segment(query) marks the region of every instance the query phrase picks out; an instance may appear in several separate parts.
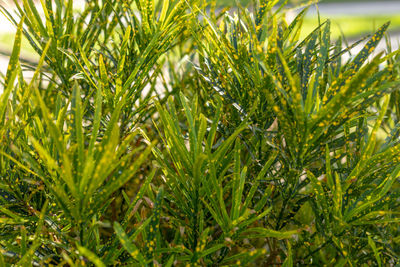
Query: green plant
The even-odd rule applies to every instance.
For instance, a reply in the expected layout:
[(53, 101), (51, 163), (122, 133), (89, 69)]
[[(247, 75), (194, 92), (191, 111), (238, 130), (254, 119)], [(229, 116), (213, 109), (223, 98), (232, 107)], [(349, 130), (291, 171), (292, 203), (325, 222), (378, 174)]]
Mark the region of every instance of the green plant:
[[(41, 9), (30, 0), (24, 0), (21, 5), (16, 1), (16, 17), (3, 7), (2, 12), (17, 25), (17, 31), (7, 73), (3, 76), (0, 103), (0, 266), (58, 265), (79, 266), (89, 265), (178, 266), (275, 265), (290, 266), (315, 265), (344, 266), (394, 265), (399, 263), (399, 122), (399, 52), (388, 47), (384, 53), (372, 54), (390, 24), (385, 24), (370, 38), (360, 53), (346, 61), (341, 57), (355, 45), (343, 48), (341, 39), (332, 42), (330, 20), (320, 23), (310, 35), (302, 40), (300, 34), (305, 11), (300, 12), (293, 22), (287, 23), (284, 16), (285, 7), (273, 8), (279, 1), (262, 1), (251, 11), (241, 8), (229, 13), (215, 10), (216, 2), (195, 0), (159, 1), (146, 0), (124, 1), (88, 1), (81, 14), (73, 13), (73, 1), (41, 1)], [(20, 63), (19, 57), (23, 35), (41, 57), (37, 63)], [(33, 78), (26, 78), (27, 70), (33, 71)]]

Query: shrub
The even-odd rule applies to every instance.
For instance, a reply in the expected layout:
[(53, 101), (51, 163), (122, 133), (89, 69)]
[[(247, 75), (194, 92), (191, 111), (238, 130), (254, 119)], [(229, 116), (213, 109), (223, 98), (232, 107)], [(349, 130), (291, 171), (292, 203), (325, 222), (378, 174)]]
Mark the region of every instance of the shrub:
[[(0, 101), (0, 201), (0, 266), (158, 265), (163, 266), (282, 265), (393, 266), (399, 263), (399, 173), (400, 169), (399, 118), (399, 51), (373, 52), (390, 25), (385, 23), (368, 41), (360, 52), (348, 60), (342, 59), (355, 45), (343, 48), (342, 39), (331, 41), (329, 20), (323, 22), (304, 40), (299, 39), (305, 9), (289, 25), (285, 19), (285, 7), (273, 8), (279, 1), (262, 1), (251, 10), (243, 8), (216, 11), (216, 1), (154, 1), (150, 0), (122, 1), (87, 1), (83, 12), (75, 13), (72, 1), (42, 1), (40, 9), (30, 0), (24, 0), (21, 5), (15, 0), (16, 16), (3, 7), (2, 12), (18, 27)], [(41, 58), (34, 64), (23, 63), (19, 59), (22, 38), (26, 38)], [(33, 72), (33, 78), (27, 78), (28, 71)]]

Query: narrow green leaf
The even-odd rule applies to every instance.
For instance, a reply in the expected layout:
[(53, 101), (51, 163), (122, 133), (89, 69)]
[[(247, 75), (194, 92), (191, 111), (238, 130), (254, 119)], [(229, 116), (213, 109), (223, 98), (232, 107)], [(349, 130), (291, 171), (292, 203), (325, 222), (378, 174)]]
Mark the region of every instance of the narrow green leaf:
[(379, 267), (383, 266), (382, 265), (382, 262), (380, 256), (380, 254), (376, 246), (374, 241), (372, 240), (371, 236), (368, 236), (368, 243), (371, 247), (373, 251)]
[(238, 142), (236, 142), (235, 151), (235, 157), (233, 181), (232, 194), (233, 199), (232, 202), (231, 218), (232, 220), (236, 220), (240, 215), (240, 211), (244, 186), (246, 176), (247, 168), (246, 166), (241, 173), (240, 171), (240, 164), (241, 166), (240, 157), (240, 146)]
[(287, 242), (288, 249), (288, 253), (286, 258), (282, 265), (282, 267), (293, 267), (293, 263), (292, 248), (290, 242)]
[(159, 23), (161, 26), (164, 22), (165, 21), (169, 6), (170, 2), (169, 0), (165, 0), (161, 2), (163, 3), (162, 8), (159, 19)]
[(147, 231), (146, 253), (148, 259), (153, 259), (158, 245), (157, 234), (159, 231), (160, 221), (162, 208), (163, 198), (163, 187), (161, 187), (157, 195), (152, 216)]
[(371, 38), (363, 48), (352, 62), (349, 68), (350, 70), (354, 72), (358, 71), (367, 59), (373, 52), (378, 44), (379, 43), (390, 24), (390, 22), (387, 22), (377, 30), (377, 31)]
[(125, 249), (130, 255), (133, 258), (138, 261), (142, 266), (146, 266), (146, 263), (145, 259), (143, 255), (140, 251), (129, 239), (125, 232), (121, 226), (118, 222), (114, 222), (114, 229), (122, 245)]
[(73, 132), (78, 149), (77, 166), (76, 173), (77, 171), (78, 177), (82, 175), (83, 166), (84, 162), (84, 149), (85, 151), (84, 145), (83, 120), (83, 115), (80, 88), (76, 82), (73, 87), (73, 93), (71, 105), (74, 122), (74, 130)]
[(5, 79), (5, 83), (4, 88), (8, 88), (9, 84), (13, 84), (15, 78), (15, 74), (12, 73), (16, 72), (18, 61), (19, 63), (20, 49), (21, 51), (22, 34), (24, 22), (24, 17), (22, 17), (19, 24), (18, 23), (17, 32), (15, 36), (13, 48), (10, 58)]
[(77, 247), (80, 253), (89, 260), (97, 267), (106, 267), (106, 266), (97, 255), (88, 249), (82, 246), (78, 245), (77, 246)]
[(295, 235), (299, 233), (298, 232), (297, 230), (287, 231), (277, 231), (270, 229), (258, 227), (254, 227), (244, 231), (243, 234), (245, 234), (245, 236), (252, 236), (252, 233), (256, 233), (258, 234), (253, 236), (256, 237), (270, 237), (280, 239), (286, 239), (291, 238)]

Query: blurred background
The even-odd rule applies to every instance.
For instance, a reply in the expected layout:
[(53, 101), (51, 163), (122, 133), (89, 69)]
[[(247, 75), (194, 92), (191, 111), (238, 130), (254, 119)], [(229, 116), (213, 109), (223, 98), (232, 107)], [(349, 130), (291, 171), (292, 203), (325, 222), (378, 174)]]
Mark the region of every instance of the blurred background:
[[(318, 18), (322, 22), (328, 18), (332, 21), (332, 35), (336, 38), (343, 36), (345, 43), (350, 44), (364, 36), (374, 32), (380, 26), (386, 22), (391, 20), (391, 25), (389, 29), (389, 41), (394, 49), (399, 47), (400, 39), (400, 0), (322, 0), (318, 1), (298, 0), (289, 0), (289, 4), (286, 6), (288, 22), (295, 17), (297, 13), (307, 6), (309, 6), (308, 14), (304, 22), (302, 34), (303, 37), (307, 36), (318, 24)], [(10, 54), (16, 30), (14, 25), (7, 20), (4, 14), (0, 14), (0, 71), (4, 73), (8, 62), (7, 55)], [(249, 5), (250, 7), (255, 1), (253, 0), (217, 0), (217, 4), (221, 7), (226, 6), (236, 6), (239, 4), (243, 6)], [(35, 60), (34, 54), (27, 41), (24, 39), (21, 56), (28, 60)], [(3, 8), (2, 12), (8, 11), (12, 14), (15, 7), (12, 0), (0, 0), (0, 4)], [(77, 12), (81, 10), (86, 1), (82, 0), (74, 0), (74, 7)], [(387, 46), (382, 41), (377, 51)], [(354, 54), (362, 47), (362, 43), (354, 49)], [(40, 1), (35, 1), (40, 5)]]

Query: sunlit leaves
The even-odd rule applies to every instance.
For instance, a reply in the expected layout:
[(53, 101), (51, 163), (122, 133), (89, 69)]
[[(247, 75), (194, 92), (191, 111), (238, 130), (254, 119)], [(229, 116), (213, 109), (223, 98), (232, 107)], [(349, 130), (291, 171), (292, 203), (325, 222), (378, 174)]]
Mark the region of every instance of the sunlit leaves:
[[(212, 266), (217, 265), (268, 266), (395, 265), (399, 257), (399, 179), (400, 163), (398, 75), (400, 71), (399, 52), (390, 50), (372, 55), (390, 24), (380, 27), (358, 54), (348, 59), (342, 58), (365, 38), (345, 48), (341, 39), (331, 40), (330, 21), (320, 22), (306, 38), (299, 39), (306, 8), (290, 22), (284, 19), (285, 6), (275, 7), (280, 1), (261, 1), (249, 9), (216, 9), (217, 1), (153, 0), (87, 1), (81, 12), (75, 12), (74, 1), (44, 0), (38, 5), (32, 0), (15, 1), (16, 15), (3, 7), (2, 12), (16, 25), (17, 32), (7, 71), (3, 76), (0, 103), (0, 265), (136, 266)], [(23, 36), (40, 56), (38, 62), (20, 63), (19, 56)]]

